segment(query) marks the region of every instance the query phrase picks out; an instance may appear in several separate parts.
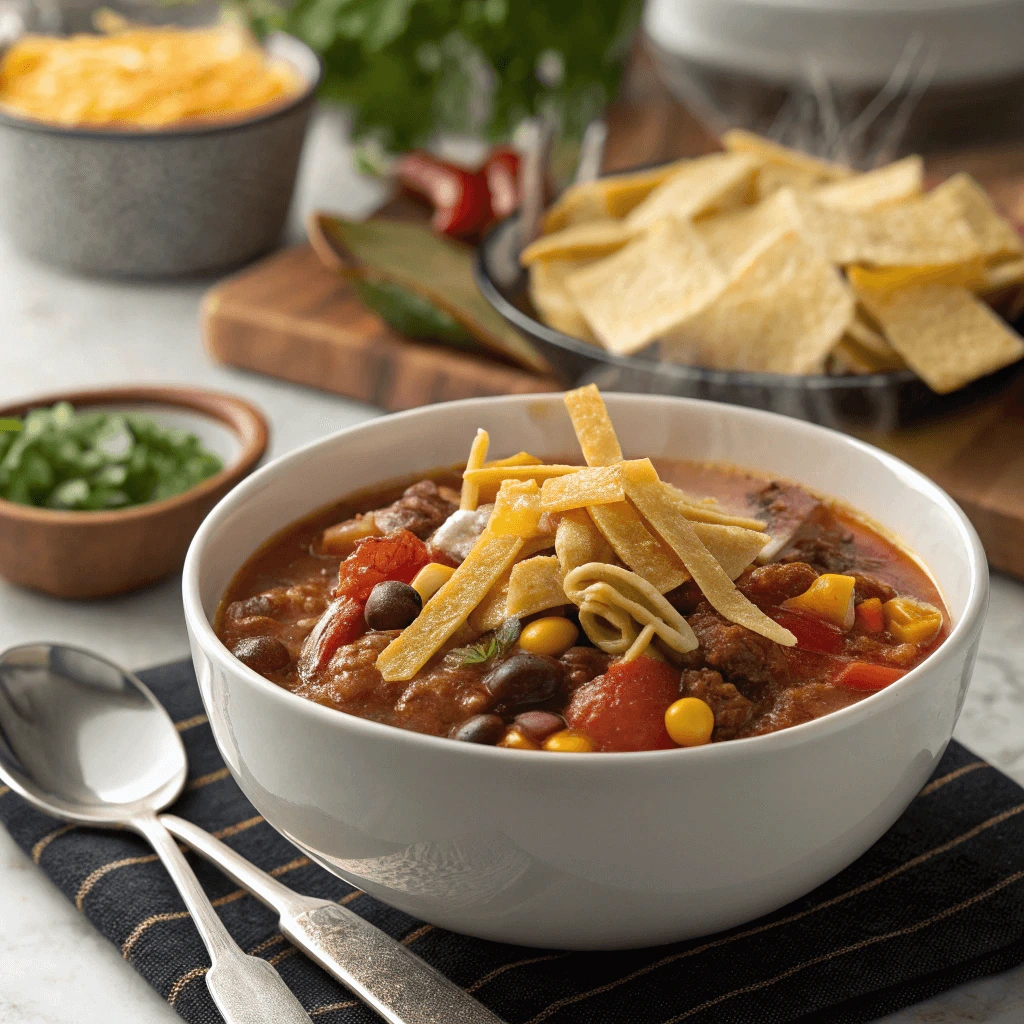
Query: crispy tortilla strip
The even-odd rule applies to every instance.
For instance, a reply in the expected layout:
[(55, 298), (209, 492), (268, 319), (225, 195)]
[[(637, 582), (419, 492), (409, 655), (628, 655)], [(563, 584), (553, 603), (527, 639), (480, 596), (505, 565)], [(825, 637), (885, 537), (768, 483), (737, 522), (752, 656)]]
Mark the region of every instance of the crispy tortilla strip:
[(677, 554), (710, 604), (726, 618), (784, 646), (794, 646), (797, 640), (791, 633), (769, 618), (754, 605), (736, 588), (723, 568), (702, 543), (692, 524), (683, 517), (658, 482), (643, 479), (638, 475), (635, 483), (631, 480), (626, 489), (630, 499), (647, 521)]
[(689, 573), (673, 551), (648, 529), (639, 513), (627, 502), (588, 508), (588, 514), (621, 561), (661, 593), (666, 593), (689, 579)]
[(671, 361), (717, 368), (789, 374), (811, 374), (823, 372), (825, 360), (854, 316), (854, 298), (836, 269), (822, 257), (819, 251), (793, 231), (777, 239), (748, 264), (717, 299), (662, 339), (662, 354)]
[(948, 393), (976, 379), (1012, 363), (1024, 356), (1024, 342), (987, 306), (964, 288), (941, 284), (927, 284), (892, 290), (875, 290), (865, 285), (860, 274), (854, 268), (849, 276), (862, 302), (883, 327), (890, 342), (911, 368), (938, 394)]
[(938, 200), (949, 200), (966, 220), (982, 254), (988, 259), (1020, 255), (1024, 250), (1024, 240), (1009, 222), (998, 214), (985, 190), (969, 174), (961, 173), (955, 175), (934, 189), (931, 195)]
[(485, 503), (494, 501), (503, 480), (534, 480), (540, 483), (550, 478), (576, 472), (581, 468), (577, 466), (540, 464), (502, 467), (483, 467), (475, 469), (467, 469), (464, 473), (464, 481), (468, 480), (478, 488), (478, 502)]
[(541, 236), (525, 248), (520, 255), (520, 263), (524, 266), (543, 261), (554, 259), (575, 261), (601, 258), (621, 249), (634, 235), (620, 220), (602, 219), (572, 225), (554, 233)]
[(580, 624), (586, 634), (596, 646), (608, 653), (623, 655), (633, 647), (645, 627), (651, 627), (647, 636), (657, 635), (667, 646), (682, 654), (696, 649), (698, 644), (691, 628), (679, 612), (649, 583), (627, 569), (605, 563), (583, 564), (566, 575), (563, 584), (565, 595), (580, 608)]
[(485, 533), (452, 576), (426, 605), (415, 620), (381, 652), (375, 664), (386, 682), (406, 681), (412, 678), (468, 618), (470, 614), (511, 564), (524, 542), (520, 538), (508, 536), (497, 537)]
[(781, 145), (768, 139), (743, 129), (730, 129), (721, 136), (722, 143), (727, 151), (752, 155), (762, 162), (767, 164), (804, 172), (824, 180), (836, 180), (851, 176), (854, 172), (848, 167), (822, 160)]
[(543, 460), (531, 455), (528, 452), (522, 451), (514, 455), (501, 459), (486, 461), (481, 468), (492, 468), (526, 466), (535, 466), (543, 464)]
[(559, 512), (591, 506), (625, 501), (625, 496), (617, 467), (590, 467), (570, 475), (551, 479), (545, 482), (541, 492), (541, 507), (548, 512)]
[(567, 604), (568, 600), (564, 591), (559, 559), (555, 556), (540, 555), (515, 564), (512, 568), (504, 611), (507, 617), (524, 617)]
[(694, 522), (693, 529), (697, 536), (731, 580), (735, 580), (746, 568), (752, 564), (771, 539), (767, 533), (750, 530), (735, 526), (710, 523)]
[(813, 199), (820, 205), (836, 209), (858, 212), (874, 210), (920, 196), (923, 186), (923, 160), (919, 155), (913, 155), (885, 166), (820, 187), (813, 192)]
[(739, 527), (746, 530), (766, 531), (766, 523), (754, 518), (734, 515), (719, 511), (715, 505), (696, 500), (668, 482), (663, 482), (663, 488), (685, 517), (692, 521)]
[(604, 401), (596, 385), (590, 384), (583, 387), (565, 392), (563, 397), (585, 460), (588, 466), (608, 466), (623, 461), (623, 454)]
[(780, 236), (800, 226), (800, 213), (791, 191), (785, 190), (754, 206), (743, 208), (706, 218), (695, 224), (695, 228), (705, 243), (713, 259), (727, 275), (733, 276), (742, 270), (748, 262)]
[[(471, 450), (467, 459), (466, 471), (471, 471), (483, 466), (486, 459), (489, 443), (489, 436), (486, 430), (478, 429), (471, 446)], [(464, 472), (460, 504), (460, 511), (474, 511), (478, 508), (479, 500), (479, 486), (467, 481)]]
[(566, 276), (566, 286), (588, 324), (598, 339), (609, 351), (619, 355), (632, 354), (694, 315), (721, 293), (726, 284), (726, 277), (717, 266), (697, 231), (687, 222), (670, 218), (660, 222), (615, 254)]
[(679, 161), (648, 170), (633, 173), (609, 175), (598, 180), (570, 186), (545, 215), (543, 227), (546, 234), (558, 231), (570, 225), (603, 218), (622, 218), (627, 214), (678, 169)]
[(833, 263), (845, 266), (860, 264), (882, 267), (961, 264), (979, 255), (979, 247), (966, 219), (950, 198), (932, 192), (921, 198), (873, 211), (851, 212), (822, 206), (806, 195), (795, 194), (801, 212), (803, 231)]
[(625, 227), (631, 231), (639, 231), (650, 227), (667, 216), (687, 220), (714, 210), (723, 210), (743, 203), (750, 194), (753, 180), (759, 161), (747, 154), (731, 153), (714, 153), (685, 162), (641, 203), (625, 217)]
[(542, 512), (540, 488), (536, 480), (523, 480), (505, 479), (501, 484), (497, 494), (495, 506), (488, 521), (487, 530), (492, 536), (516, 536), (524, 539), (536, 535)]
[(531, 302), (544, 321), (549, 326), (571, 336), (590, 343), (597, 343), (593, 334), (565, 284), (566, 276), (588, 265), (593, 261), (546, 260), (530, 266), (528, 288)]
[(563, 576), (573, 569), (590, 562), (612, 562), (616, 555), (595, 525), (590, 516), (582, 510), (572, 510), (562, 515), (558, 524), (555, 537), (555, 549)]
[(548, 534), (526, 539), (515, 558), (514, 564), (505, 570), (470, 615), (467, 621), (469, 626), (476, 635), (499, 628), (507, 616), (505, 612), (507, 597), (511, 574), (514, 565), (543, 551), (551, 549), (554, 543), (554, 534)]

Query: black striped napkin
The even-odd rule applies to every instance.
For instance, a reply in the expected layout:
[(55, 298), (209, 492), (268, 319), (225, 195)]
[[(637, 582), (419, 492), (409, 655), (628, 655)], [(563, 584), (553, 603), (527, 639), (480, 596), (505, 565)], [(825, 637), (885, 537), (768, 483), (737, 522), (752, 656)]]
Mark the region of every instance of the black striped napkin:
[[(868, 1021), (979, 976), (1014, 967), (1024, 959), (1024, 790), (953, 742), (933, 778), (894, 827), (856, 863), (808, 896), (763, 919), (725, 933), (672, 946), (614, 953), (544, 952), (471, 939), (421, 923), (361, 893), (315, 866), (264, 822), (231, 781), (212, 740), (190, 663), (178, 663), (141, 673), (178, 724), (190, 757), (191, 781), (174, 810), (224, 839), (245, 856), (300, 892), (341, 901), (405, 943), (512, 1024), (678, 1024), (723, 1024)], [(0, 790), (0, 819), (21, 847), (187, 1022), (211, 1024), (220, 1020), (203, 982), (208, 960), (183, 905), (155, 857), (138, 837), (62, 825), (28, 807), (15, 794)], [(331, 1024), (380, 1021), (279, 935), (273, 914), (204, 862), (194, 859), (201, 880), (241, 947), (274, 963), (315, 1020)]]

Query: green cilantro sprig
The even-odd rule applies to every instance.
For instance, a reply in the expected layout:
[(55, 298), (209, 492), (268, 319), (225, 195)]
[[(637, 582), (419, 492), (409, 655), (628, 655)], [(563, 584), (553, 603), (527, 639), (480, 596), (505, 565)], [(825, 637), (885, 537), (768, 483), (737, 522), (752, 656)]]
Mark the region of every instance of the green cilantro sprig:
[(476, 664), (484, 664), (495, 658), (502, 657), (518, 640), (521, 630), (520, 621), (516, 618), (509, 618), (488, 638), (469, 646), (452, 649), (447, 655), (445, 660), (450, 663), (461, 666)]

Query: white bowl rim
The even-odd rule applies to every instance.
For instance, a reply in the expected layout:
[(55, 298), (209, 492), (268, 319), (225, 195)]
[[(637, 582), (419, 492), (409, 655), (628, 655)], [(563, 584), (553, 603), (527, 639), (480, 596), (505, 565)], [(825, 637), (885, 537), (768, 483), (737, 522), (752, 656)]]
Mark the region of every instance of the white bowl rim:
[[(939, 648), (899, 680), (855, 703), (810, 721), (765, 734), (688, 748), (579, 755), (552, 759), (561, 764), (581, 764), (592, 770), (614, 770), (614, 766), (678, 757), (700, 758), (760, 756), (774, 750), (791, 748), (824, 738), (865, 717), (884, 712), (887, 706), (924, 678), (929, 668), (951, 657), (987, 610), (988, 590), (987, 558), (976, 530), (953, 499), (935, 483), (905, 462), (871, 445), (834, 430), (772, 412), (684, 397), (610, 392), (602, 395), (611, 409), (622, 401), (657, 406), (666, 402), (728, 410), (730, 414), (753, 423), (768, 418), (809, 434), (827, 434), (875, 458), (896, 475), (910, 474), (917, 484), (956, 524), (967, 552), (970, 569), (970, 588), (962, 615)], [(301, 697), (264, 678), (234, 657), (216, 634), (202, 606), (199, 589), (200, 567), (208, 537), (218, 528), (221, 519), (286, 466), (338, 438), (374, 430), (380, 422), (410, 421), (437, 414), (449, 407), (464, 408), (562, 402), (561, 392), (474, 398), (418, 408), (373, 419), (341, 429), (281, 455), (236, 485), (208, 514), (189, 547), (181, 578), (186, 621), (207, 657), (216, 660), (224, 671), (235, 673), (292, 710), (382, 741), (459, 757), (498, 757), (527, 768), (552, 763), (548, 752), (516, 750), (454, 741), (360, 718)]]

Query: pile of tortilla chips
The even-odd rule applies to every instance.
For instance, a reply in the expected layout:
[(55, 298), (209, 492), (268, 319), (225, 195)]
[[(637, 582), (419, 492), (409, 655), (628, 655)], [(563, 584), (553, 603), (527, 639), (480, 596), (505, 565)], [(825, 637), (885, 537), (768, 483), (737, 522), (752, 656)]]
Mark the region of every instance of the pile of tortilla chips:
[(569, 605), (578, 607), (581, 628), (598, 648), (629, 661), (643, 653), (656, 657), (684, 654), (699, 646), (692, 629), (664, 595), (691, 579), (722, 616), (784, 646), (795, 645), (795, 636), (749, 601), (733, 583), (771, 541), (762, 521), (727, 514), (710, 501), (696, 501), (662, 480), (649, 459), (625, 460), (602, 398), (593, 384), (565, 394), (565, 401), (587, 466), (546, 465), (527, 453), (487, 463), (488, 434), (481, 430), (474, 439), (464, 475), (460, 514), (472, 514), (485, 496), (495, 500), (486, 527), (454, 574), (424, 606), (418, 617), (383, 650), (375, 663), (386, 681), (408, 681), (460, 632), (475, 635), (498, 628), (503, 621)]
[(909, 367), (938, 393), (949, 392), (1024, 357), (1024, 342), (992, 308), (997, 306), (1012, 320), (1024, 309), (1024, 244), (1016, 229), (996, 212), (983, 189), (962, 173), (925, 193), (921, 157), (912, 156), (864, 174), (790, 150), (738, 129), (723, 136), (725, 151), (639, 173), (609, 177), (571, 187), (546, 214), (543, 235), (523, 250), (533, 304), (548, 325), (625, 357), (658, 342), (663, 360), (712, 368), (789, 374), (878, 373)]

